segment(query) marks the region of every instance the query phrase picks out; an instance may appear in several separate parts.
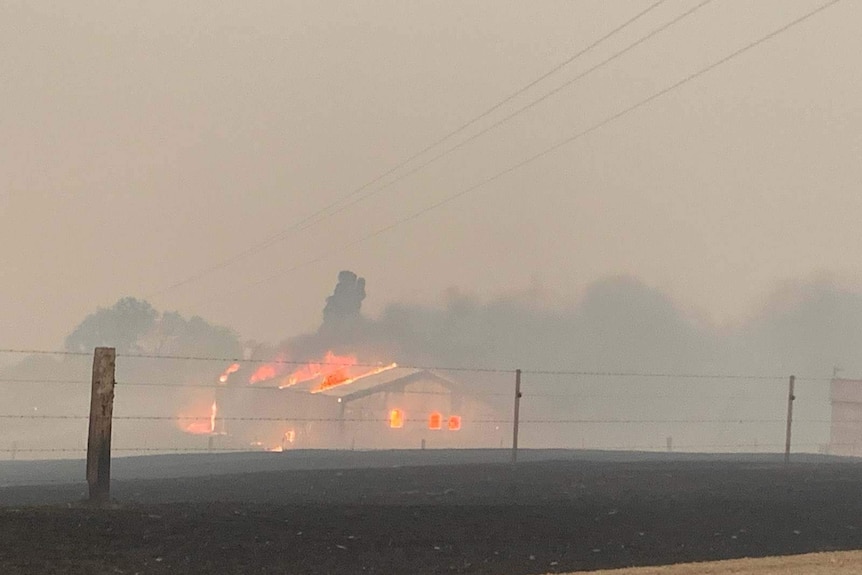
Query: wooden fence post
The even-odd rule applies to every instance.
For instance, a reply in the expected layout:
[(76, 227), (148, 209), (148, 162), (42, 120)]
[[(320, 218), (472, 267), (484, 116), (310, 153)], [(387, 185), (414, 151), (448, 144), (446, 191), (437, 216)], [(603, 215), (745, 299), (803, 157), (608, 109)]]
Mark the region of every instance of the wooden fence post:
[(86, 476), (89, 487), (89, 498), (91, 503), (102, 504), (110, 500), (110, 480), (112, 417), (115, 381), (116, 348), (95, 348), (93, 364)]

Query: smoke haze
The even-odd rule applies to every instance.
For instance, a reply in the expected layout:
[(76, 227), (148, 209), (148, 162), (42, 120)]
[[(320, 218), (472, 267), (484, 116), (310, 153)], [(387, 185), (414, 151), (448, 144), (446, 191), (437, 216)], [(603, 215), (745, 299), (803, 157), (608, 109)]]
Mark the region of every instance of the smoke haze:
[(862, 258), (855, 254), (862, 217), (862, 0), (359, 0), (0, 0), (0, 574), (19, 568), (185, 572), (277, 570), (321, 572), (397, 571), (428, 559), (419, 571), (531, 573), (836, 549), (862, 542), (851, 496), (862, 465)]
[[(524, 374), (524, 417), (543, 420), (598, 419), (672, 420), (681, 417), (721, 421), (688, 429), (616, 426), (614, 430), (526, 427), (524, 439), (537, 445), (571, 447), (616, 439), (612, 447), (636, 446), (636, 438), (652, 432), (652, 444), (672, 433), (691, 445), (710, 445), (716, 441), (778, 443), (782, 426), (775, 424), (738, 428), (731, 421), (767, 416), (781, 422), (789, 374), (818, 379), (799, 382), (797, 435), (810, 447), (826, 443), (828, 433), (828, 381), (835, 369), (848, 378), (862, 373), (862, 294), (825, 281), (785, 287), (757, 314), (741, 325), (718, 328), (688, 315), (665, 294), (631, 277), (610, 278), (594, 283), (576, 306), (551, 305), (539, 288), (486, 301), (454, 289), (447, 292), (440, 306), (391, 303), (375, 318), (361, 312), (366, 280), (345, 270), (324, 305), (319, 330), (286, 338), (278, 344), (244, 341), (232, 330), (174, 313), (156, 311), (144, 301), (127, 298), (87, 316), (66, 339), (69, 350), (86, 352), (98, 345), (119, 345), (120, 353), (225, 358), (221, 361), (169, 360), (121, 357), (118, 364), (118, 414), (174, 416), (191, 411), (208, 413), (218, 379), (236, 357), (241, 364), (218, 397), (234, 397), (223, 402), (224, 411), (279, 414), (278, 404), (292, 397), (241, 393), (257, 363), (242, 364), (243, 360), (320, 361), (327, 352), (355, 356), (360, 362), (462, 368), (467, 371), (442, 371), (488, 401), (503, 415), (510, 413), (512, 370), (575, 371), (571, 374)], [(87, 413), (89, 357), (32, 356), (0, 369), (0, 378), (5, 379), (4, 404), (9, 413), (54, 414)], [(51, 444), (82, 433), (75, 422), (35, 427), (24, 422), (13, 436), (20, 445), (34, 439)], [(177, 430), (170, 422), (161, 422), (157, 432), (120, 420), (119, 432), (148, 438), (152, 445), (174, 444)], [(122, 388), (123, 382), (157, 385)], [(204, 395), (190, 384), (211, 388)], [(366, 289), (372, 298), (376, 287), (372, 281)], [(469, 370), (495, 369), (501, 374)]]
[[(581, 297), (592, 284), (608, 276), (632, 275), (718, 322), (743, 322), (747, 310), (778, 282), (824, 272), (860, 279), (860, 265), (847, 251), (858, 240), (862, 86), (853, 55), (862, 52), (862, 3), (844, 2), (723, 67), (557, 153), (354, 249), (343, 245), (478, 182), (633, 103), (812, 9), (814, 0), (716, 1), (626, 55), (458, 152), (340, 214), (182, 287), (165, 289), (282, 231), (387, 170), (585, 47), (651, 4), (651, 0), (624, 2), (551, 0), (542, 11), (527, 3), (493, 1), (422, 3), (374, 0), (354, 6), (313, 1), (224, 3), (217, 8), (202, 0), (113, 4), (99, 0), (68, 2), (34, 0), (0, 5), (0, 101), (5, 112), (0, 123), (0, 244), (3, 248), (0, 340), (21, 348), (56, 349), (81, 317), (128, 294), (143, 296), (155, 307), (233, 327), (248, 338), (269, 341), (318, 327), (319, 301), (339, 269), (358, 269), (375, 284), (366, 311), (377, 318), (392, 301), (428, 302), (452, 284), (489, 302), (493, 295), (538, 278), (551, 292)], [(493, 117), (488, 123), (581, 73), (696, 4), (681, 0), (664, 4)], [(319, 262), (292, 273), (284, 271), (319, 257)]]

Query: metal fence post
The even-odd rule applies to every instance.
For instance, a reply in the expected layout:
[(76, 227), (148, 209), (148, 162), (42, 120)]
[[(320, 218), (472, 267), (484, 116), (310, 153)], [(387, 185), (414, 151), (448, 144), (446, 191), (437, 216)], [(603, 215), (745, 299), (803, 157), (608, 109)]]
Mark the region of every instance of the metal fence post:
[(517, 463), (518, 449), (519, 421), (520, 401), (522, 396), (521, 391), (521, 370), (517, 369), (515, 373), (515, 386), (514, 407), (513, 430), (512, 459), (512, 464)]
[(790, 462), (791, 438), (793, 409), (793, 405), (795, 398), (794, 392), (795, 382), (795, 376), (791, 375), (789, 379), (789, 384), (787, 406), (786, 431), (785, 454), (784, 460), (786, 464)]

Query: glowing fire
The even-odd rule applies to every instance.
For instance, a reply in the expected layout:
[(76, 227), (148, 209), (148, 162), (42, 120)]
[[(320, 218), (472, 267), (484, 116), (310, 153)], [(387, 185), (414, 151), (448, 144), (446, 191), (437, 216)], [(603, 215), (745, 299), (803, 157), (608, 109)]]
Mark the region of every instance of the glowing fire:
[(219, 378), (219, 382), (223, 384), (227, 382), (230, 375), (234, 373), (240, 369), (240, 363), (234, 363), (228, 367), (222, 374)]
[(431, 430), (438, 430), (442, 429), (442, 414), (438, 412), (434, 412), (430, 414), (429, 419), (428, 428)]
[(457, 431), (461, 429), (461, 417), (457, 415), (451, 415), (448, 420), (448, 429), (451, 431)]
[(218, 410), (217, 402), (214, 400), (209, 408), (209, 415), (180, 415), (177, 419), (177, 423), (184, 432), (195, 435), (210, 435), (215, 433), (216, 421)]
[(389, 414), (389, 427), (395, 429), (402, 428), (404, 423), (404, 416), (403, 412), (399, 409), (392, 409)]
[(313, 380), (323, 376), (324, 382), (329, 381), (330, 386), (344, 381), (348, 379), (347, 370), (358, 362), (354, 355), (339, 356), (329, 350), (325, 356), (323, 362), (313, 362), (305, 365), (296, 370), (289, 376), (285, 379), (279, 387), (283, 389), (300, 383)]
[(284, 353), (279, 353), (272, 362), (262, 365), (256, 370), (254, 372), (249, 379), (249, 384), (253, 384), (269, 380), (279, 376), (284, 373), (287, 364)]
[[(327, 351), (322, 361), (310, 362), (300, 367), (284, 378), (280, 384), (278, 389), (284, 389), (295, 385), (320, 379), (319, 383), (310, 392), (315, 393), (338, 386), (352, 383), (359, 379), (380, 373), (398, 367), (395, 363), (387, 365), (374, 367), (362, 373), (355, 373), (357, 358), (354, 354), (340, 356), (331, 351)], [(274, 362), (260, 366), (252, 375), (249, 381), (252, 384), (272, 379), (280, 375), (286, 362), (281, 357)]]
[(292, 429), (288, 429), (281, 437), (281, 445), (277, 445), (273, 447), (267, 447), (266, 450), (276, 453), (280, 453), (287, 448), (287, 444), (292, 443), (296, 440), (296, 432)]
[(210, 423), (210, 433), (214, 433), (215, 431), (216, 420), (218, 409), (217, 402), (214, 400), (211, 406)]
[(358, 380), (384, 372), (398, 367), (396, 363), (393, 363), (388, 365), (376, 367), (366, 372), (356, 376), (350, 377), (328, 377), (311, 391), (311, 393), (318, 393), (334, 387), (346, 385), (356, 382)]
[(249, 380), (249, 384), (253, 384), (271, 379), (277, 376), (278, 374), (277, 364), (267, 364), (258, 368), (252, 375)]

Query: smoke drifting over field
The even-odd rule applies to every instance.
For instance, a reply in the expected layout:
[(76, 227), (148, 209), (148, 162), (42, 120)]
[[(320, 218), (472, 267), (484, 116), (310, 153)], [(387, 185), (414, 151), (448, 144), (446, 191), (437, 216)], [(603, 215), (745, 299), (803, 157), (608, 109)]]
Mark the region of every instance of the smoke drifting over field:
[(740, 373), (774, 375), (795, 373), (822, 377), (831, 375), (834, 367), (841, 367), (849, 374), (862, 372), (862, 359), (856, 350), (862, 349), (862, 294), (827, 282), (800, 284), (775, 293), (762, 310), (741, 325), (721, 328), (691, 318), (665, 294), (630, 277), (612, 278), (593, 284), (576, 307), (552, 307), (543, 303), (538, 293), (530, 292), (488, 300), (454, 290), (447, 293), (442, 307), (392, 303), (376, 319), (362, 315), (360, 305), (365, 296), (365, 281), (351, 272), (342, 272), (334, 294), (328, 298), (320, 331), (286, 339), (280, 347), (290, 355), (316, 357), (329, 348), (361, 349), (373, 355), (384, 354), (403, 363), (467, 367), (727, 374)]
[[(194, 318), (154, 311), (147, 303), (128, 298), (87, 317), (66, 340), (70, 350), (84, 352), (98, 345), (117, 345), (121, 352), (238, 359), (240, 363), (120, 358), (117, 381), (157, 385), (119, 388), (117, 414), (209, 417), (217, 398), (219, 415), (256, 414), (262, 409), (277, 417), (279, 402), (292, 401), (289, 390), (241, 394), (244, 387), (266, 385), (267, 378), (286, 377), (297, 367), (287, 363), (256, 381), (253, 371), (262, 364), (248, 361), (320, 362), (331, 353), (345, 357), (345, 378), (351, 362), (472, 368), (626, 372), (621, 376), (531, 375), (525, 379), (524, 415), (528, 419), (648, 419), (660, 422), (681, 418), (721, 419), (719, 423), (681, 428), (668, 425), (573, 428), (560, 425), (524, 429), (524, 440), (535, 445), (617, 447), (638, 446), (637, 439), (648, 436), (650, 446), (674, 434), (680, 444), (706, 445), (719, 441), (764, 445), (781, 441), (782, 425), (733, 426), (733, 420), (783, 416), (785, 376), (792, 374), (828, 379), (838, 367), (847, 378), (862, 373), (862, 294), (825, 282), (800, 285), (776, 293), (762, 311), (741, 325), (721, 329), (693, 319), (664, 294), (630, 277), (611, 278), (594, 284), (575, 307), (548, 306), (535, 291), (488, 300), (451, 290), (440, 307), (391, 303), (375, 318), (361, 313), (366, 294), (365, 279), (345, 270), (326, 302), (319, 330), (287, 338), (278, 344), (242, 343), (235, 332)], [(80, 414), (86, 412), (90, 358), (34, 356), (0, 369), (0, 379), (16, 381), (2, 388), (8, 414)], [(805, 418), (828, 419), (828, 386), (821, 381), (800, 387), (800, 436), (813, 445), (825, 442), (828, 425), (805, 425)], [(19, 445), (46, 442), (50, 446), (82, 434), (80, 422), (23, 421), (15, 424), (9, 439)], [(145, 438), (155, 446), (171, 445), (179, 429), (168, 420), (151, 429), (120, 420), (117, 429), (135, 447)], [(465, 371), (451, 375), (476, 392), (511, 391), (511, 375)], [(653, 373), (706, 375), (777, 376), (772, 380), (655, 377)], [(506, 395), (490, 400), (507, 416), (511, 400)], [(370, 282), (368, 298), (384, 290)], [(50, 381), (76, 380), (78, 384), (60, 385)], [(225, 429), (214, 421), (209, 434)]]

